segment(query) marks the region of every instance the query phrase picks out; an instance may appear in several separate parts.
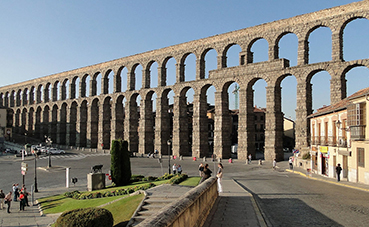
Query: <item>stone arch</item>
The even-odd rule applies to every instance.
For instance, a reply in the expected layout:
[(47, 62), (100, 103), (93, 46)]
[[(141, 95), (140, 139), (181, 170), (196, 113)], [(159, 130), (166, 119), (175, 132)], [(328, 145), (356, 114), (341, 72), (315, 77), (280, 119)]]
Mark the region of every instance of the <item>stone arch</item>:
[(168, 95), (173, 90), (170, 88), (165, 88), (165, 89), (157, 93), (156, 109), (155, 124), (155, 149), (157, 149), (161, 155), (168, 155), (169, 151), (171, 154), (172, 152), (168, 150), (167, 140), (172, 140), (173, 132), (173, 108), (169, 103), (169, 99)]
[(90, 91), (89, 83), (90, 85), (90, 81), (87, 79), (90, 79), (90, 75), (88, 74), (84, 74), (82, 77), (81, 81), (80, 82), (80, 97), (85, 98), (85, 97), (89, 97), (90, 96), (89, 89)]
[(0, 92), (0, 104), (1, 108), (2, 106), (6, 106), (4, 104), (4, 93), (2, 92)]
[(50, 120), (51, 128), (54, 130), (51, 130), (50, 135), (51, 139), (54, 141), (61, 141), (58, 138), (59, 134), (58, 133), (58, 127), (59, 123), (58, 120), (59, 112), (59, 108), (57, 104), (55, 104), (52, 106), (51, 115), (51, 122)]
[(49, 82), (47, 83), (46, 84), (44, 88), (43, 97), (44, 104), (45, 103), (50, 101), (51, 88), (49, 87), (51, 87), (51, 83)]
[(137, 101), (140, 95), (139, 93), (132, 93), (131, 95), (126, 97), (127, 99), (127, 103), (125, 107), (126, 113), (125, 124), (125, 128), (124, 132), (125, 134), (125, 138), (129, 138), (130, 141), (129, 146), (129, 150), (132, 152), (138, 152), (139, 150), (139, 135), (138, 130), (139, 132), (140, 117), (140, 113), (141, 109), (140, 109), (138, 104)]
[[(225, 46), (224, 50), (222, 51), (221, 64), (221, 68), (225, 68), (229, 67), (229, 60), (228, 62), (229, 56), (228, 57), (229, 50), (233, 47), (234, 47), (238, 46), (241, 50), (239, 53), (243, 52), (242, 51), (241, 44), (240, 46), (238, 43), (234, 42), (232, 43), (231, 43)], [(237, 65), (241, 65), (239, 60), (239, 64)], [(239, 59), (239, 56), (238, 57)]]
[(42, 120), (41, 113), (42, 115), (42, 110), (41, 106), (37, 106), (35, 114), (35, 132), (34, 134), (35, 138), (40, 139), (42, 139), (41, 134), (42, 134), (42, 130), (41, 126)]
[(60, 99), (61, 96), (59, 96), (59, 90), (60, 92), (59, 86), (62, 86), (58, 84), (60, 84), (59, 80), (57, 80), (53, 83), (52, 92), (52, 101), (54, 101), (54, 102)]
[(17, 108), (14, 115), (14, 133), (18, 133), (20, 132), (21, 122), (21, 109), (19, 108)]
[(21, 106), (22, 94), (22, 89), (18, 89), (18, 91), (16, 93), (16, 105), (17, 107)]
[(143, 75), (142, 74), (142, 69), (141, 72), (136, 72), (139, 68), (143, 69), (143, 66), (139, 63), (137, 63), (133, 65), (130, 72), (130, 77), (128, 81), (130, 81), (129, 84), (129, 89), (130, 91), (135, 90), (140, 90), (142, 87), (143, 89), (143, 83), (142, 79)]
[(87, 134), (88, 128), (87, 130), (88, 124), (88, 102), (87, 100), (83, 100), (80, 104), (79, 119), (79, 125), (77, 125), (77, 132), (76, 145), (79, 146), (83, 147), (87, 147)]
[(102, 85), (103, 94), (111, 94), (115, 92), (114, 83), (114, 77), (115, 79), (114, 71), (112, 69), (108, 69), (105, 73), (102, 79), (103, 82)]
[[(102, 76), (100, 71), (97, 72), (96, 71), (91, 79), (90, 84), (90, 96), (96, 96), (101, 94), (101, 78)], [(100, 77), (100, 82), (99, 80)]]
[[(329, 74), (331, 80), (334, 78), (331, 76), (335, 74), (331, 74), (328, 70), (321, 68), (316, 68), (309, 73), (306, 78), (306, 94), (307, 102), (306, 100), (307, 105), (307, 109), (308, 115), (312, 114), (313, 112), (313, 105), (314, 107), (313, 98), (313, 87), (312, 89), (313, 84), (311, 82), (312, 78), (318, 73), (325, 72)], [(331, 82), (330, 86), (331, 100), (332, 100), (333, 87)], [(324, 106), (319, 104), (319, 105), (316, 106)]]
[(71, 97), (68, 97), (68, 84), (70, 87), (70, 82), (68, 78), (65, 78), (60, 85), (60, 100), (67, 100), (69, 98)]
[[(196, 67), (197, 57), (194, 53), (190, 52), (184, 54), (181, 58), (179, 66), (179, 80), (180, 82), (191, 81), (196, 80)], [(189, 74), (190, 69), (193, 75), (191, 77)], [(190, 59), (194, 57), (196, 59)], [(188, 66), (190, 67), (185, 67)], [(187, 65), (186, 63), (187, 61)]]
[(74, 76), (71, 80), (70, 90), (69, 94), (70, 92), (70, 97), (71, 99), (75, 99), (80, 97), (80, 92), (79, 92), (81, 88), (80, 87), (80, 78), (78, 76)]
[(153, 101), (152, 99), (155, 93), (153, 90), (149, 90), (146, 94), (142, 94), (143, 98), (141, 101), (140, 105), (139, 136), (139, 150), (138, 150), (140, 154), (145, 154), (154, 152), (154, 143), (155, 135), (154, 131), (155, 123), (155, 118), (153, 110)]
[[(321, 21), (321, 22), (310, 27), (307, 31), (305, 37), (306, 42), (305, 43), (306, 59), (307, 63), (312, 64), (310, 63), (323, 62), (322, 60), (311, 62), (311, 42), (310, 37), (311, 39), (311, 34), (318, 30), (318, 29), (325, 28), (329, 29), (330, 33), (331, 31), (330, 42), (330, 48), (329, 55), (331, 59), (330, 60), (326, 59), (326, 60), (330, 61), (333, 59), (332, 52), (333, 47), (332, 36), (332, 28), (333, 26), (324, 21)], [(320, 42), (321, 44), (321, 39)]]
[[(355, 15), (350, 15), (350, 17), (349, 18), (345, 18), (345, 20), (339, 29), (339, 40), (340, 48), (341, 52), (340, 53), (341, 59), (346, 60), (355, 60), (363, 58), (367, 58), (369, 56), (355, 58), (353, 59), (348, 59), (345, 57), (345, 53), (347, 54), (348, 51), (344, 49), (345, 45), (344, 44), (345, 39), (344, 38), (344, 32), (347, 27), (347, 25), (355, 21), (357, 21), (361, 19), (364, 19), (367, 27), (368, 27), (369, 21), (369, 16), (367, 16), (364, 14), (361, 15), (359, 14)], [(367, 48), (367, 45), (364, 45), (367, 43), (355, 43), (355, 46), (359, 46), (361, 48)], [(361, 34), (359, 37), (365, 36), (365, 34)]]
[(43, 101), (42, 99), (43, 89), (43, 85), (41, 84), (39, 84), (37, 88), (36, 95), (36, 103), (38, 104), (42, 102)]
[(35, 104), (35, 86), (31, 86), (30, 91), (29, 89), (29, 93), (28, 104), (30, 105)]
[(70, 106), (69, 120), (67, 130), (67, 139), (69, 139), (69, 141), (67, 141), (67, 144), (71, 146), (75, 146), (76, 144), (77, 132), (77, 128), (78, 110), (78, 105), (76, 101), (73, 101)]
[[(273, 60), (273, 56), (272, 55), (270, 59), (269, 56), (269, 51), (270, 41), (267, 40), (269, 39), (262, 37), (257, 37), (253, 39), (248, 43), (246, 55), (248, 65), (250, 63), (255, 63), (260, 62)], [(266, 59), (259, 59), (260, 57), (258, 56), (255, 58), (255, 51), (253, 51), (254, 46), (259, 43), (263, 43), (261, 42), (266, 42), (267, 47), (263, 47), (262, 49), (267, 53), (264, 53), (265, 56), (263, 57)], [(260, 51), (258, 53), (260, 56)]]
[(21, 128), (19, 133), (23, 136), (26, 136), (27, 130), (27, 118), (28, 112), (27, 108), (23, 108), (22, 110), (21, 117)]
[(100, 127), (102, 127), (102, 136), (101, 141), (102, 145), (102, 149), (110, 149), (111, 141), (110, 142), (111, 134), (111, 121), (112, 115), (111, 111), (112, 103), (112, 98), (109, 96), (108, 96), (104, 98), (102, 109), (102, 118), (100, 123)]
[[(128, 70), (125, 66), (121, 66), (118, 70), (115, 76), (116, 78), (116, 84), (117, 92), (122, 92), (126, 91), (128, 87), (128, 83), (127, 76)], [(123, 72), (127, 72), (124, 76), (124, 73)]]
[(28, 104), (28, 99), (29, 93), (28, 95), (29, 91), (28, 88), (24, 88), (22, 92), (22, 101), (21, 105), (24, 106)]
[(89, 127), (88, 125), (90, 134), (88, 137), (87, 141), (89, 145), (90, 148), (97, 148), (100, 146), (98, 145), (99, 139), (98, 133), (99, 129), (99, 123), (101, 120), (101, 118), (99, 114), (100, 112), (100, 101), (98, 98), (94, 98), (91, 103), (91, 105), (89, 111), (88, 124), (90, 124)]
[[(124, 95), (122, 94), (118, 96), (117, 95), (115, 102), (114, 101), (115, 106), (116, 107), (112, 109), (112, 139), (124, 139), (124, 135), (125, 117), (125, 102), (126, 100)], [(126, 140), (128, 139), (126, 138), (125, 138)]]
[(59, 128), (58, 132), (59, 144), (66, 145), (67, 143), (67, 128), (68, 104), (65, 102), (63, 102), (60, 107), (58, 121), (59, 119)]
[[(176, 64), (177, 66), (177, 61), (174, 56), (169, 56), (165, 58), (162, 64), (161, 71), (161, 85), (164, 86), (174, 85), (176, 83), (177, 79), (177, 71)], [(173, 70), (173, 66), (169, 66), (170, 70), (170, 73), (168, 73), (168, 64), (169, 62), (173, 62), (174, 60), (174, 68)], [(168, 78), (170, 75), (170, 79)], [(174, 70), (174, 72), (172, 71)], [(173, 74), (175, 75), (172, 75)]]
[(41, 129), (42, 134), (42, 138), (45, 138), (45, 136), (49, 137), (52, 129), (49, 127), (50, 119), (49, 120), (50, 113), (50, 109), (49, 105), (45, 105), (42, 114), (42, 121), (41, 125), (42, 131)]
[[(199, 66), (196, 67), (199, 69), (199, 79), (204, 79), (209, 78), (209, 73), (206, 73), (207, 70), (206, 69), (208, 65), (209, 62), (206, 61), (206, 58), (210, 52), (215, 51), (215, 52), (218, 57), (218, 53), (216, 49), (212, 48), (207, 48), (202, 52), (200, 56), (200, 60), (198, 62)], [(215, 59), (215, 63), (216, 67), (213, 69), (217, 69), (217, 65), (216, 60), (218, 59)]]
[[(295, 51), (296, 56), (297, 57), (293, 56), (292, 57), (296, 59), (289, 58), (285, 58), (287, 59), (289, 60), (289, 66), (295, 66), (297, 65), (298, 51), (298, 44), (299, 40), (297, 35), (293, 32), (289, 30), (287, 30), (279, 34), (275, 40), (274, 45), (273, 59), (277, 59), (284, 58), (282, 55), (285, 55), (292, 56), (289, 54), (285, 54), (283, 53), (284, 51), (281, 53), (280, 48), (281, 50), (281, 41), (282, 41), (289, 36), (294, 36), (297, 41), (296, 44), (296, 53)], [(289, 48), (291, 48), (291, 44), (289, 41)], [(284, 48), (282, 49), (284, 50)]]
[[(339, 77), (339, 81), (341, 81), (341, 82), (340, 86), (342, 90), (341, 89), (342, 95), (342, 99), (347, 97), (348, 96), (347, 79), (347, 73), (348, 73), (352, 70), (359, 67), (364, 67), (367, 69), (369, 69), (369, 64), (365, 64), (360, 61), (354, 61), (353, 63), (347, 66), (343, 69), (342, 73), (338, 75)], [(363, 81), (363, 84), (365, 84), (365, 81)], [(368, 86), (364, 86), (362, 89)], [(356, 89), (359, 90), (361, 89)]]
[(33, 138), (34, 134), (34, 115), (35, 111), (33, 107), (29, 108), (27, 119), (28, 119), (27, 126), (27, 136), (32, 136)]
[[(144, 78), (144, 80), (143, 82), (145, 86), (142, 87), (146, 88), (153, 88), (158, 87), (159, 83), (159, 79), (158, 70), (159, 63), (157, 61), (151, 60), (146, 66)], [(154, 70), (150, 69), (155, 65), (157, 66), (156, 70), (154, 67)], [(156, 72), (156, 74), (153, 74), (152, 71)]]

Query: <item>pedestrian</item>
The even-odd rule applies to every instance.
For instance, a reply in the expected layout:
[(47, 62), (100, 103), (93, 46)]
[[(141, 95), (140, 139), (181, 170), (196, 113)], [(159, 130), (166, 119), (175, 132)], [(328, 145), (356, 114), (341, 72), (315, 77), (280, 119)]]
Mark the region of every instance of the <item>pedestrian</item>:
[(201, 178), (203, 173), (204, 167), (203, 163), (200, 163), (199, 168), (199, 175)]
[(179, 175), (180, 174), (182, 173), (182, 169), (181, 165), (178, 165), (177, 170)]
[(12, 191), (10, 191), (5, 197), (5, 203), (7, 204), (8, 208), (7, 209), (7, 213), (10, 213), (10, 209), (12, 198)]
[(290, 157), (289, 160), (289, 167), (292, 171), (293, 167), (293, 157)]
[(174, 164), (172, 167), (173, 174), (176, 174), (177, 172), (177, 167), (175, 163)]
[(18, 197), (19, 197), (19, 187), (18, 189), (19, 184), (13, 184), (12, 190), (13, 190), (14, 197), (14, 201), (16, 202)]
[(3, 191), (4, 190), (0, 190), (0, 205), (1, 209), (5, 209), (5, 204), (4, 203), (5, 199), (5, 195)]
[(207, 167), (209, 167), (208, 164), (205, 164), (201, 180), (200, 179), (200, 183), (204, 182), (205, 180), (211, 177), (211, 175), (212, 171)]
[(23, 192), (25, 199), (25, 206), (29, 206), (28, 197), (30, 194), (31, 193), (28, 193), (26, 188), (24, 184), (23, 185), (21, 191), (22, 192)]
[(276, 159), (274, 159), (273, 162), (273, 169), (276, 169), (277, 165)]
[(23, 192), (21, 191), (19, 196), (20, 210), (21, 212), (23, 210), (24, 212), (25, 202), (25, 197)]
[(337, 179), (338, 183), (340, 180), (340, 176), (342, 169), (340, 165), (341, 164), (337, 164), (336, 169)]
[(251, 164), (252, 156), (250, 153), (248, 157), (249, 163), (250, 164)]
[(218, 163), (218, 169), (217, 173), (216, 177), (217, 175), (218, 191), (219, 193), (223, 192), (221, 182), (223, 174), (223, 165), (220, 163)]

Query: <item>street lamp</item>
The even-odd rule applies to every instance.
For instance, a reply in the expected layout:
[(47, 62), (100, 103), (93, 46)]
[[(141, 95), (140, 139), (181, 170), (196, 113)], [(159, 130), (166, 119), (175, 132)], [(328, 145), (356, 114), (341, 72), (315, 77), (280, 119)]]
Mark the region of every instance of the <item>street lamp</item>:
[(170, 149), (172, 141), (169, 139), (168, 141), (167, 139), (168, 151), (168, 173), (171, 174), (171, 170), (170, 159)]
[(37, 151), (35, 151), (34, 156), (35, 154), (35, 159), (34, 157), (35, 162), (34, 177), (34, 192), (38, 192), (37, 185)]

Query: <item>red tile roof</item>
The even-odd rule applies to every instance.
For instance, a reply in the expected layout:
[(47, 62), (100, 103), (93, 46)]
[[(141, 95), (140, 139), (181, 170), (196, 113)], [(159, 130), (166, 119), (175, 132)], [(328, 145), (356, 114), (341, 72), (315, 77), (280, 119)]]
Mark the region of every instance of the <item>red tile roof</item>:
[(317, 112), (314, 113), (308, 116), (308, 118), (312, 118), (313, 117), (322, 115), (330, 113), (336, 111), (344, 109), (346, 109), (349, 104), (351, 103), (350, 100), (369, 94), (369, 87), (364, 89), (363, 89), (340, 101), (334, 104), (328, 106), (324, 106), (318, 109)]

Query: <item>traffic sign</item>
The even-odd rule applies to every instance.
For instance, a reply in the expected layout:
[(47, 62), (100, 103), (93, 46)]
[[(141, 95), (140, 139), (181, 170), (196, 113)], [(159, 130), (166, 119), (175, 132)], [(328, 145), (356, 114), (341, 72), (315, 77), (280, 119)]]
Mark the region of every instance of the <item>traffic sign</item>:
[(28, 168), (26, 167), (21, 167), (21, 170), (24, 171), (28, 171)]
[(22, 171), (24, 170), (21, 171), (22, 175), (26, 175), (26, 171)]
[(21, 167), (25, 167), (26, 169), (28, 167), (28, 163), (22, 162), (21, 165)]

